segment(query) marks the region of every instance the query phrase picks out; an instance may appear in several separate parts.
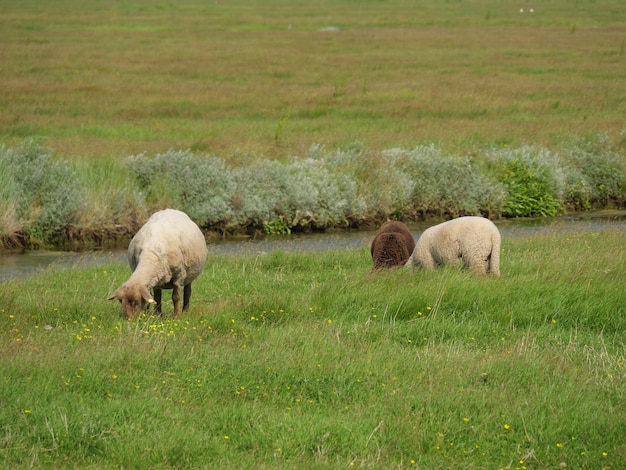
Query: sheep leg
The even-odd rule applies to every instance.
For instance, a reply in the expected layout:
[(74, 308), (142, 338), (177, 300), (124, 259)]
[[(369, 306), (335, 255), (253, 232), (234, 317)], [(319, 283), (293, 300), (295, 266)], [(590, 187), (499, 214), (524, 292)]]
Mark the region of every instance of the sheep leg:
[(180, 301), (180, 287), (176, 284), (174, 284), (173, 287), (172, 295), (172, 299), (174, 307), (174, 315), (179, 317), (180, 313), (180, 309), (179, 305)]
[(463, 262), (464, 268), (471, 272), (479, 274), (483, 274), (483, 275), (487, 273), (488, 263), (489, 263), (488, 258), (486, 259), (480, 256), (469, 256), (463, 258)]
[(183, 308), (183, 311), (186, 311), (188, 308), (190, 303), (191, 291), (191, 283), (184, 286)]
[(155, 313), (160, 314), (161, 314), (162, 298), (162, 289), (156, 288), (154, 288), (155, 311)]
[(434, 269), (440, 265), (435, 259), (431, 253), (420, 253), (419, 260), (419, 264), (422, 268), (426, 270), (430, 270)]

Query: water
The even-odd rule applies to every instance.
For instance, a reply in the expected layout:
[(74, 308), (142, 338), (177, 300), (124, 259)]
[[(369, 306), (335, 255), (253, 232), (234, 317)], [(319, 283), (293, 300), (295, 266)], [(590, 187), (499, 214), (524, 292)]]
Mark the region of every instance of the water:
[[(237, 255), (268, 253), (280, 250), (287, 252), (313, 252), (325, 250), (339, 250), (358, 249), (365, 246), (369, 247), (376, 230), (362, 231), (337, 231), (322, 233), (293, 234), (286, 236), (275, 236), (258, 239), (237, 239), (209, 242), (210, 253)], [(126, 264), (126, 249), (81, 252), (53, 251), (40, 250), (19, 254), (0, 253), (0, 280), (23, 279), (49, 267), (62, 269), (77, 266), (117, 263)], [(604, 211), (557, 218), (510, 220), (495, 221), (503, 237), (522, 237), (545, 231), (584, 231), (595, 232), (608, 228), (620, 228), (626, 232), (626, 211)], [(433, 223), (417, 223), (408, 225), (417, 240), (424, 229)]]

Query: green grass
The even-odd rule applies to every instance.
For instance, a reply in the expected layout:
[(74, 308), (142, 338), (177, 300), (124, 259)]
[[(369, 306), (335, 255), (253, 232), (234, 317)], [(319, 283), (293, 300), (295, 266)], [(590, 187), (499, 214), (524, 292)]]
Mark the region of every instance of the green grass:
[(117, 262), (95, 267), (53, 268), (28, 280), (3, 282), (0, 291), (0, 344), (6, 359), (0, 366), (0, 461), (3, 467), (244, 468), (540, 468), (620, 468), (626, 462), (624, 401), (626, 397), (625, 298), (623, 290), (625, 232), (608, 229), (598, 233), (557, 231), (504, 240), (501, 279), (483, 278), (451, 268), (432, 272), (399, 269), (373, 274), (368, 249), (314, 253), (275, 253), (240, 256), (210, 256), (204, 274), (195, 282), (190, 312), (172, 319), (170, 301), (163, 317), (144, 316), (134, 321), (121, 320), (118, 304), (104, 299), (129, 276), (127, 267)]
[[(129, 276), (124, 264), (49, 270), (30, 279), (0, 283), (0, 343), (5, 359), (0, 366), (0, 463), (7, 468), (174, 468), (622, 468), (626, 463), (625, 370), (624, 232), (606, 231), (600, 234), (570, 233), (504, 240), (501, 279), (484, 279), (450, 269), (430, 273), (396, 270), (373, 275), (368, 250), (307, 254), (276, 253), (244, 257), (212, 256), (202, 277), (195, 284), (191, 311), (180, 318), (146, 316), (131, 322), (120, 320), (118, 305), (104, 299)], [(528, 144), (560, 150), (570, 141), (605, 132), (624, 151), (626, 17), (621, 0), (553, 0), (521, 15), (518, 1), (251, 1), (157, 3), (146, 0), (125, 2), (6, 0), (0, 20), (0, 142), (11, 147), (33, 137), (67, 161), (90, 206), (76, 214), (78, 229), (99, 231), (132, 226), (146, 209), (120, 163), (126, 156), (189, 149), (235, 162), (247, 155), (290, 162), (292, 156), (305, 157), (313, 144), (344, 148), (361, 145), (370, 152), (435, 143), (448, 155), (483, 155), (485, 148), (516, 148)], [(0, 203), (2, 233), (19, 233), (24, 223), (13, 199)], [(13, 178), (0, 171), (3, 190), (11, 199)]]
[(227, 157), (239, 152), (271, 158), (305, 154), (314, 142), (340, 148), (357, 141), (372, 149), (414, 146), (434, 142), (465, 151), (491, 144), (556, 146), (569, 137), (605, 132), (617, 139), (624, 127), (626, 96), (623, 89), (626, 16), (620, 0), (578, 1), (556, 0), (521, 14), (519, 2), (474, 0), (410, 2), (400, 0), (363, 2), (326, 0), (317, 2), (265, 1), (199, 2), (192, 0), (163, 5), (144, 0), (113, 3), (104, 8), (97, 2), (47, 2), (5, 0), (0, 24), (1, 64), (0, 87), (9, 91), (0, 96), (0, 141), (12, 145), (27, 137), (40, 136), (63, 157), (118, 158), (143, 152), (153, 153), (195, 147)]

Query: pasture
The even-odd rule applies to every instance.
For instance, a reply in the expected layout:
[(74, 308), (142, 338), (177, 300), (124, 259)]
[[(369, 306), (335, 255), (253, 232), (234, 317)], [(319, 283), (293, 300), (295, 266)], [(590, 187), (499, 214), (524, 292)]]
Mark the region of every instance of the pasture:
[[(60, 237), (104, 240), (130, 234), (153, 209), (188, 202), (209, 227), (227, 232), (236, 217), (254, 230), (285, 231), (276, 204), (304, 194), (325, 224), (349, 223), (365, 207), (375, 215), (457, 214), (488, 210), (493, 214), (534, 215), (557, 213), (567, 206), (582, 210), (624, 200), (626, 132), (626, 13), (621, 0), (482, 1), (340, 0), (127, 1), (2, 0), (0, 26), (0, 241), (8, 247), (51, 242)], [(144, 315), (128, 322), (120, 317), (118, 302), (105, 300), (130, 274), (121, 262), (70, 268), (55, 266), (27, 280), (0, 281), (0, 468), (477, 468), (481, 469), (620, 468), (626, 466), (625, 231), (608, 229), (559, 232), (503, 240), (500, 278), (485, 278), (450, 268), (429, 272), (394, 269), (372, 274), (369, 249), (312, 253), (260, 253), (246, 256), (210, 255), (203, 275), (195, 282), (190, 311), (175, 319), (167, 302), (162, 316)], [(204, 172), (151, 172), (162, 161), (202, 170), (250, 193), (209, 194)], [(406, 177), (389, 184), (385, 160), (403, 163), (389, 171)], [(437, 184), (415, 184), (432, 173), (440, 178)], [(187, 184), (203, 198), (185, 199)], [(468, 190), (468, 181), (491, 182)], [(209, 197), (215, 204), (195, 204)]]
[(621, 0), (580, 1), (554, 0), (540, 5), (510, 0), (410, 1), (288, 0), (209, 2), (190, 0), (172, 3), (140, 0), (102, 4), (98, 2), (4, 0), (0, 20), (0, 88), (8, 92), (0, 94), (0, 141), (12, 145), (28, 137), (38, 136), (62, 158), (117, 159), (131, 155), (189, 148), (228, 159), (243, 155), (271, 158), (305, 156), (313, 143), (341, 149), (358, 142), (373, 150), (435, 143), (463, 153), (480, 150), (484, 145), (540, 145), (554, 148), (575, 138), (603, 131), (619, 141), (625, 126), (626, 15)]
[(195, 282), (190, 311), (173, 319), (171, 301), (165, 304), (163, 317), (145, 315), (133, 321), (121, 320), (119, 303), (105, 298), (130, 275), (128, 267), (117, 262), (100, 266), (49, 270), (28, 280), (0, 284), (0, 345), (6, 359), (0, 364), (0, 463), (6, 468), (150, 468), (539, 468), (621, 468), (626, 462), (624, 402), (626, 394), (625, 301), (623, 281), (626, 274), (625, 231), (607, 228), (600, 231), (560, 231), (503, 240), (501, 278), (486, 278), (450, 268), (432, 272), (396, 269), (373, 273), (369, 248), (311, 253), (277, 252), (244, 256), (210, 255), (203, 275)]

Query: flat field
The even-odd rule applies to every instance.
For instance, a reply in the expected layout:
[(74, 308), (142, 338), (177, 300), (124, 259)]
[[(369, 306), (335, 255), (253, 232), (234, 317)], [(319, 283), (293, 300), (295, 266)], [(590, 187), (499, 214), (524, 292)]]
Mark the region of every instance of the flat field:
[(0, 345), (4, 358), (0, 363), (0, 466), (4, 468), (306, 468), (540, 469), (557, 468), (621, 469), (626, 465), (626, 362), (625, 329), (626, 232), (607, 228), (600, 231), (557, 231), (504, 239), (500, 278), (484, 278), (451, 268), (432, 272), (398, 269), (372, 274), (368, 248), (341, 251), (210, 256), (204, 273), (195, 283), (190, 311), (173, 319), (171, 302), (166, 302), (162, 317), (145, 316), (133, 321), (120, 320), (118, 302), (104, 299), (130, 275), (127, 267), (118, 262), (102, 266), (50, 270), (25, 281), (0, 282)]
[[(551, 233), (504, 240), (500, 279), (484, 278), (450, 268), (428, 273), (401, 269), (373, 274), (368, 250), (211, 256), (194, 289), (191, 310), (174, 319), (168, 302), (163, 316), (121, 321), (117, 304), (104, 299), (130, 275), (120, 262), (98, 267), (53, 268), (27, 280), (0, 282), (0, 468), (432, 468), (521, 469), (568, 468), (626, 468), (625, 231), (609, 230)], [(626, 11), (621, 0), (481, 1), (244, 0), (205, 2), (1, 0), (0, 23), (0, 143), (11, 146), (34, 137), (64, 159), (76, 160), (102, 204), (87, 205), (94, 219), (99, 217), (117, 189), (134, 185), (119, 162), (127, 156), (187, 149), (228, 159), (305, 157), (313, 144), (342, 148), (358, 143), (370, 150), (433, 144), (462, 155), (491, 145), (501, 148), (534, 144), (552, 148), (589, 134), (608, 133), (623, 151), (626, 145)]]
[(306, 154), (312, 143), (341, 148), (358, 141), (371, 150), (434, 143), (465, 151), (487, 144), (557, 146), (564, 140), (603, 131), (616, 138), (626, 127), (626, 12), (621, 0), (594, 0), (537, 2), (500, 0), (418, 1), (285, 0), (209, 2), (201, 1), (157, 2), (147, 0), (101, 2), (3, 0), (0, 23), (0, 141), (11, 146), (25, 138), (39, 137), (61, 157), (115, 157), (188, 148), (225, 157), (242, 153), (273, 158)]

